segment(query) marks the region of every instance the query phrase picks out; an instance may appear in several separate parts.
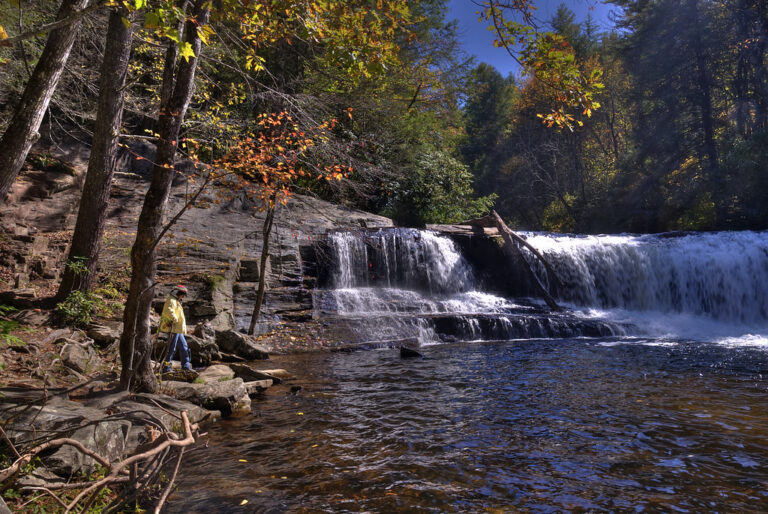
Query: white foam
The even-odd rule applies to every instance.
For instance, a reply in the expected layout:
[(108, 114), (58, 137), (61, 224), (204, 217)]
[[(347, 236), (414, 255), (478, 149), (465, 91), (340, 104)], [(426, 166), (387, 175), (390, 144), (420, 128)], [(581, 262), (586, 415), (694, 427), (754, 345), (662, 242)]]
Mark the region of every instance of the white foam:
[(768, 232), (752, 232), (747, 231), (694, 234), (672, 237), (649, 235), (574, 236), (531, 233), (525, 234), (529, 242), (546, 256), (566, 286), (561, 296), (576, 305), (608, 309), (617, 308), (638, 311), (687, 314), (750, 326), (761, 325), (768, 329)]

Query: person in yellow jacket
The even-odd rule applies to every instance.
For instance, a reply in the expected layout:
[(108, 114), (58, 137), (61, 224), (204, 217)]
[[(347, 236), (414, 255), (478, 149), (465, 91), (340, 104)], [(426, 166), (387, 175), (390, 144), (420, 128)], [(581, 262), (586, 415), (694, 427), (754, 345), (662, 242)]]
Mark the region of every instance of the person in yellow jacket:
[(172, 290), (163, 307), (161, 318), (160, 332), (170, 332), (169, 337), (169, 351), (167, 360), (163, 364), (163, 372), (171, 372), (171, 362), (178, 348), (180, 355), (180, 359), (183, 369), (188, 370), (192, 370), (190, 359), (190, 355), (185, 337), (187, 331), (185, 317), (182, 305), (182, 301), (187, 293), (187, 288), (182, 285), (177, 285)]

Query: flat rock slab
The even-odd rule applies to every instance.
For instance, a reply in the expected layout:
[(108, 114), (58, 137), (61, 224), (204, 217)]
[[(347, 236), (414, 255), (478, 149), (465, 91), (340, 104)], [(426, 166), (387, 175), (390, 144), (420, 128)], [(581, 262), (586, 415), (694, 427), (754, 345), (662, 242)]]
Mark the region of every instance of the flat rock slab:
[[(282, 382), (282, 379), (276, 375), (261, 370), (257, 370), (245, 364), (238, 364), (234, 363), (229, 366), (233, 371), (235, 376), (242, 379), (246, 382), (256, 381), (271, 380), (274, 384), (278, 384)], [(276, 370), (280, 372), (285, 370)]]
[(259, 371), (270, 376), (270, 377), (277, 378), (281, 380), (291, 380), (296, 378), (284, 369), (266, 369), (264, 370), (257, 370)]
[(164, 382), (161, 387), (164, 392), (173, 396), (178, 399), (191, 402), (208, 409), (220, 411), (224, 417), (234, 413), (243, 413), (250, 412), (251, 404), (249, 396), (242, 379), (235, 378), (230, 380), (212, 383), (191, 383), (171, 381)]
[(243, 383), (250, 397), (257, 395), (262, 392), (269, 388), (273, 385), (273, 381), (269, 379), (264, 380), (257, 380)]

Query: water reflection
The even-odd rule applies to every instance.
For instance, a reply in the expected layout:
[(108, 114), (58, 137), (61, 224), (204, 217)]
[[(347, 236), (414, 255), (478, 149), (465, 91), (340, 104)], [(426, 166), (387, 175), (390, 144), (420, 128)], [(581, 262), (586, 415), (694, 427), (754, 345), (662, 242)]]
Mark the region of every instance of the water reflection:
[(302, 392), (293, 396), (286, 387), (274, 388), (254, 403), (254, 416), (226, 421), (209, 429), (209, 447), (190, 453), (169, 512), (421, 512), (611, 510), (691, 511), (768, 509), (768, 385), (768, 361), (764, 350), (681, 343), (669, 346), (605, 345), (595, 339), (430, 346), (423, 349), (427, 359), (401, 360), (395, 350), (284, 357), (269, 364), (288, 368), (301, 378)]

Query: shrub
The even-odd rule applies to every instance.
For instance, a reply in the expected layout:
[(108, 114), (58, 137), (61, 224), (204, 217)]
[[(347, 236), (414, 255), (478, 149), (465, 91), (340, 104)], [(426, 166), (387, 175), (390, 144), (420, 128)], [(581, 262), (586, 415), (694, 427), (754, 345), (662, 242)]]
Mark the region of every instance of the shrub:
[(56, 311), (64, 324), (77, 327), (84, 327), (92, 322), (94, 314), (99, 307), (104, 305), (103, 299), (92, 293), (86, 293), (76, 290), (70, 293), (65, 300), (56, 306)]

